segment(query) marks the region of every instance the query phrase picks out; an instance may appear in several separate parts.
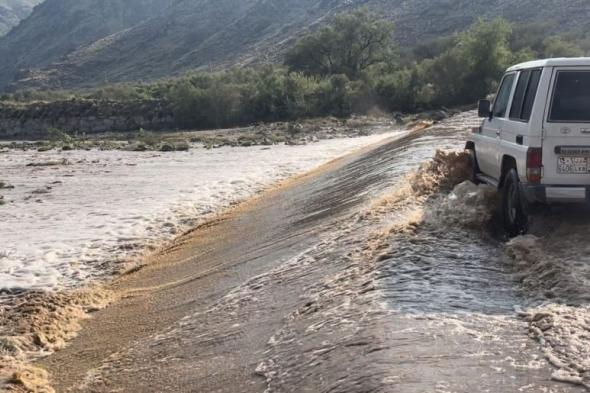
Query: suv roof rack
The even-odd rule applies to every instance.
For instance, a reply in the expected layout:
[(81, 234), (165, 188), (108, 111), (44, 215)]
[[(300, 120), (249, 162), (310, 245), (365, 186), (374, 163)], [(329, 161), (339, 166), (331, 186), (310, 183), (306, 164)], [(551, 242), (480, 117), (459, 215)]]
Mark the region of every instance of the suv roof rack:
[(555, 58), (532, 61), (521, 63), (511, 67), (506, 71), (516, 71), (524, 69), (535, 68), (549, 67), (574, 66), (590, 66), (590, 57), (581, 57), (579, 58)]

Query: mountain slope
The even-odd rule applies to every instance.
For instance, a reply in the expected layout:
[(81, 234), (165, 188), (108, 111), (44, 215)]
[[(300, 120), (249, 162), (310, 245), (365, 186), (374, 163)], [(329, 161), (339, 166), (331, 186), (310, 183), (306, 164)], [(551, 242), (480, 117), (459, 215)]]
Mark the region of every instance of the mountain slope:
[[(53, 19), (39, 7), (30, 18), (0, 42), (0, 72), (0, 89), (17, 79), (19, 87), (69, 87), (92, 86), (107, 82), (147, 80), (181, 73), (192, 68), (279, 59), (285, 48), (305, 31), (339, 11), (365, 5), (396, 24), (396, 34), (402, 45), (411, 45), (420, 41), (463, 30), (479, 17), (489, 18), (503, 16), (515, 21), (543, 21), (553, 23), (556, 30), (587, 26), (590, 15), (587, 0), (179, 0), (168, 7), (164, 7), (152, 18), (145, 18), (136, 24), (116, 22), (97, 33), (88, 34), (73, 45), (67, 40), (71, 28), (66, 23), (53, 45), (35, 45), (37, 35), (29, 33), (45, 26)], [(27, 48), (16, 63), (7, 56), (6, 48), (23, 47)], [(96, 1), (80, 0), (75, 2), (82, 13), (86, 11), (85, 7), (97, 7)], [(48, 0), (43, 5), (47, 10), (66, 0)], [(34, 68), (27, 74), (18, 74), (14, 71), (21, 68)], [(80, 23), (74, 26), (86, 33), (86, 23)], [(112, 15), (120, 15), (112, 10), (104, 20), (111, 22)], [(94, 27), (95, 20), (89, 16), (87, 23)], [(128, 0), (124, 4), (141, 2)], [(20, 34), (26, 28), (29, 34)]]
[(7, 35), (0, 39), (0, 87), (20, 77), (21, 70), (43, 67), (59, 60), (65, 55), (106, 36), (132, 27), (149, 18), (161, 15), (175, 0), (48, 0), (36, 7), (31, 15), (17, 26)]
[(40, 3), (43, 0), (0, 0), (0, 37), (7, 33), (23, 19), (27, 17), (31, 12), (34, 6)]
[[(259, 47), (266, 48), (283, 38), (288, 38), (318, 19), (316, 11), (326, 11), (317, 7), (318, 0), (297, 0), (297, 7), (292, 7), (292, 0), (274, 0), (270, 1), (252, 0), (187, 0), (176, 5), (165, 18), (155, 18), (126, 31), (115, 34), (72, 53), (61, 63), (41, 74), (41, 78), (57, 76), (65, 86), (76, 86), (80, 80), (90, 85), (102, 82), (105, 77), (110, 81), (152, 79), (182, 72), (191, 68), (224, 62), (230, 60), (236, 61), (242, 57), (251, 55)], [(326, 10), (331, 10), (337, 6), (338, 0), (322, 1), (331, 4)], [(290, 25), (291, 20), (300, 22)]]

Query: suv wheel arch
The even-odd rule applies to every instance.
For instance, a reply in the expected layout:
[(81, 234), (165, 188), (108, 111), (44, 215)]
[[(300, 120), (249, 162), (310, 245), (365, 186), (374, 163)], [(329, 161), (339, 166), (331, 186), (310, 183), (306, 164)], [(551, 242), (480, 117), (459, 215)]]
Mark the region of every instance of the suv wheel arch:
[(500, 189), (502, 188), (506, 179), (506, 175), (508, 174), (511, 169), (517, 170), (517, 164), (515, 158), (511, 156), (505, 155), (502, 158), (501, 171), (501, 175), (499, 180), (498, 187)]

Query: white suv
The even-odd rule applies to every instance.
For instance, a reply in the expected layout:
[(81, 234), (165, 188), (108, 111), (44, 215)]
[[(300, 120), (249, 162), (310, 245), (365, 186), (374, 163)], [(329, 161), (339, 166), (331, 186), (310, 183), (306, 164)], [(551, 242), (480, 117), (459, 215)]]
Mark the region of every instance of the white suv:
[(473, 181), (489, 183), (502, 191), (502, 216), (509, 235), (514, 236), (526, 231), (528, 223), (528, 209), (531, 203), (575, 203), (588, 201), (590, 186), (590, 58), (537, 60), (517, 65), (508, 69), (503, 78), (493, 105), (487, 99), (479, 102), (479, 116), (486, 118), (479, 129), (475, 129), (465, 147), (472, 157)]

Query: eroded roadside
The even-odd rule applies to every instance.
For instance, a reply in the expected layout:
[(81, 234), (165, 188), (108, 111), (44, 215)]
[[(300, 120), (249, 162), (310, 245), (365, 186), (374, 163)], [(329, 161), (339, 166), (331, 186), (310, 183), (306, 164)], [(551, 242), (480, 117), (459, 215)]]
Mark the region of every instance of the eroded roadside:
[[(157, 257), (155, 263), (117, 282), (112, 289), (122, 298), (115, 305), (97, 313), (68, 348), (46, 359), (41, 365), (50, 371), (56, 391), (95, 392), (127, 391), (306, 392), (488, 392), (509, 391), (536, 392), (579, 392), (587, 375), (587, 325), (583, 235), (571, 237), (586, 225), (582, 219), (571, 228), (561, 226), (561, 218), (541, 217), (537, 238), (518, 238), (508, 245), (490, 235), (489, 225), (495, 192), (463, 182), (466, 162), (460, 153), (438, 153), (433, 161), (414, 172), (439, 149), (460, 149), (466, 130), (477, 121), (469, 113), (345, 159), (320, 172), (301, 179), (179, 239), (177, 244)], [(554, 246), (564, 243), (571, 252), (565, 253)]]

